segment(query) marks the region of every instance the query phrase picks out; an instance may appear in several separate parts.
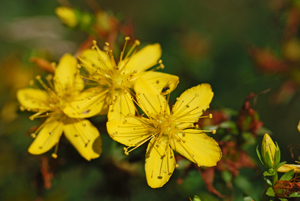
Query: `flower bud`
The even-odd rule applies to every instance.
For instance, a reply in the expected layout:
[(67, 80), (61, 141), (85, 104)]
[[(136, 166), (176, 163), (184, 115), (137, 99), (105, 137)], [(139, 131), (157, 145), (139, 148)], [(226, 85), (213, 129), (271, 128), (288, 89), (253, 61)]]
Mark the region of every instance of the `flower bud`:
[(276, 154), (278, 149), (277, 148), (270, 136), (267, 134), (265, 134), (263, 138), (261, 149), (261, 153), (262, 161), (267, 168), (272, 168), (276, 166), (278, 164), (275, 164), (276, 158)]
[(76, 14), (74, 9), (67, 7), (57, 7), (55, 10), (56, 15), (59, 17), (63, 24), (64, 24), (69, 27), (73, 28), (77, 26), (78, 22)]

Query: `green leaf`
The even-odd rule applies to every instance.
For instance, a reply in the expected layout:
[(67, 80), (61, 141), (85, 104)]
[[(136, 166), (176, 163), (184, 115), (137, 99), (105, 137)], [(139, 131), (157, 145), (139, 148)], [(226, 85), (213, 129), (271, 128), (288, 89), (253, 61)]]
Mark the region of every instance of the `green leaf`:
[(298, 192), (295, 192), (291, 193), (289, 197), (300, 197), (300, 194)]
[(294, 170), (291, 170), (287, 172), (281, 176), (280, 180), (283, 180), (288, 181), (292, 179), (294, 175)]
[(286, 164), (286, 161), (282, 161), (284, 162), (279, 163), (274, 169), (277, 171), (282, 165)]
[(220, 125), (220, 128), (231, 129), (236, 129), (237, 125), (236, 124), (234, 121), (228, 120), (229, 121), (225, 121), (221, 123), (220, 123), (219, 127)]
[(276, 173), (273, 169), (274, 168), (269, 169), (268, 171), (264, 171), (263, 175), (266, 176), (272, 176)]
[(232, 175), (230, 171), (223, 171), (221, 175), (223, 180), (227, 183), (232, 181)]
[(275, 142), (277, 150), (277, 152), (275, 154), (275, 159), (274, 166), (276, 166), (280, 163), (281, 153), (280, 149), (277, 142)]
[(275, 197), (275, 195), (272, 187), (269, 187), (267, 190), (266, 195), (273, 197)]
[(193, 199), (193, 201), (201, 201), (201, 200), (196, 194)]
[(244, 193), (243, 194), (243, 200), (246, 201), (255, 201), (251, 196), (247, 195)]
[(284, 201), (288, 201), (288, 199), (284, 198), (278, 198), (279, 200)]
[(268, 179), (264, 177), (264, 179), (269, 186), (272, 186), (272, 182)]
[(273, 176), (273, 184), (272, 182), (273, 186), (275, 186), (275, 185), (278, 180), (278, 176), (277, 171)]
[(273, 168), (274, 166), (274, 164), (272, 164), (271, 159), (269, 152), (266, 152), (266, 154), (262, 156), (263, 162), (264, 160), (264, 165), (268, 168)]
[(260, 153), (258, 149), (258, 145), (257, 144), (256, 151), (257, 155), (261, 163), (264, 164), (261, 157)]

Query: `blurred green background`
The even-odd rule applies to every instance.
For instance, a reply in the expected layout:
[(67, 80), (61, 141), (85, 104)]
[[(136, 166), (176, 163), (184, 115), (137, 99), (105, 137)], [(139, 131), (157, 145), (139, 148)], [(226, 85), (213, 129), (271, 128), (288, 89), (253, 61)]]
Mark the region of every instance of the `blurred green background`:
[[(203, 181), (197, 171), (191, 171), (180, 185), (176, 180), (181, 177), (182, 171), (176, 170), (168, 183), (162, 189), (151, 189), (147, 185), (143, 170), (144, 150), (137, 150), (126, 158), (122, 152), (122, 146), (112, 141), (105, 132), (104, 124), (98, 125), (103, 139), (103, 153), (100, 158), (87, 162), (79, 156), (71, 145), (63, 138), (60, 148), (61, 156), (56, 160), (50, 158), (51, 153), (47, 153), (53, 174), (52, 188), (45, 190), (40, 168), (42, 156), (32, 156), (26, 151), (32, 140), (27, 132), (33, 125), (38, 125), (38, 121), (30, 121), (26, 112), (17, 112), (18, 118), (13, 117), (13, 108), (3, 106), (10, 101), (15, 107), (16, 103), (14, 95), (16, 89), (27, 85), (28, 81), (40, 71), (29, 62), (29, 56), (46, 55), (56, 61), (66, 52), (74, 53), (87, 36), (83, 32), (71, 30), (63, 26), (54, 13), (54, 9), (61, 4), (56, 1), (14, 0), (0, 2), (0, 60), (1, 94), (0, 107), (2, 108), (0, 130), (0, 200), (144, 200), (187, 200), (197, 194), (204, 195), (205, 200), (218, 200), (215, 196), (209, 194), (204, 186)], [(110, 1), (97, 1), (101, 8), (123, 20), (131, 20), (134, 26), (134, 35), (144, 45), (157, 42), (161, 44), (163, 52), (162, 59), (165, 66), (164, 71), (180, 76), (180, 83), (171, 96), (172, 101), (186, 89), (204, 82), (211, 83), (215, 95), (211, 105), (212, 109), (230, 108), (236, 110), (240, 109), (246, 96), (253, 92), (257, 94), (267, 89), (271, 91), (258, 97), (256, 108), (265, 127), (271, 130), (273, 138), (280, 146), (283, 160), (294, 163), (290, 155), (288, 145), (300, 143), (300, 135), (297, 129), (300, 113), (300, 98), (298, 90), (288, 101), (278, 104), (273, 103), (274, 94), (285, 81), (279, 74), (264, 74), (258, 69), (250, 55), (249, 48), (254, 46), (271, 49), (280, 54), (285, 23), (289, 2), (282, 0), (257, 1), (245, 0), (206, 1), (202, 0), (158, 0), (146, 1), (132, 0), (122, 1), (112, 0)], [(259, 184), (262, 188), (258, 190), (242, 177), (237, 184), (245, 184), (236, 189), (235, 200), (240, 200), (243, 192), (252, 193), (255, 199), (259, 199), (264, 191), (263, 184)], [(88, 11), (92, 10), (86, 1), (70, 1), (73, 7)], [(120, 169), (117, 161), (131, 161), (131, 171)], [(98, 123), (98, 117), (91, 120)]]

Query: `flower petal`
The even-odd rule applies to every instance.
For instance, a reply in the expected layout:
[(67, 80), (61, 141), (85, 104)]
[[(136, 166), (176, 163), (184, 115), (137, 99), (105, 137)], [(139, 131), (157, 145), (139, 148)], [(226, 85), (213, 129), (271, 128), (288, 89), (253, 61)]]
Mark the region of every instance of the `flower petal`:
[(161, 187), (166, 183), (167, 183), (173, 172), (176, 166), (176, 163), (173, 150), (170, 148), (167, 137), (165, 137), (160, 139), (160, 140), (155, 142), (155, 139), (152, 139), (149, 144), (147, 150), (146, 154), (145, 169), (147, 181), (148, 185), (153, 188), (157, 188)]
[(86, 120), (78, 120), (69, 118), (65, 123), (64, 128), (64, 133), (66, 137), (73, 145), (81, 155), (83, 157), (87, 160), (90, 161), (91, 159), (98, 158), (102, 152), (102, 143), (101, 139), (100, 134), (96, 127), (91, 124), (90, 121)]
[(86, 50), (81, 54), (80, 59), (81, 63), (83, 66), (89, 73), (91, 75), (95, 74), (98, 68), (105, 71), (106, 72), (113, 69), (113, 67), (109, 57), (108, 56), (104, 51), (92, 49), (87, 49), (89, 50)]
[(191, 161), (195, 163), (199, 166), (204, 166), (208, 167), (215, 166), (217, 162), (221, 159), (222, 155), (221, 149), (216, 141), (199, 130), (191, 129), (186, 129), (180, 133), (174, 134), (174, 140), (172, 140), (170, 144), (173, 149)]
[(202, 84), (195, 87), (193, 87), (187, 90), (183, 93), (181, 95), (177, 100), (177, 101), (173, 107), (172, 111), (172, 115), (174, 118), (178, 123), (178, 128), (186, 128), (193, 124), (193, 123), (198, 121), (198, 119), (209, 106), (214, 94), (212, 91), (211, 86), (208, 84)]
[(38, 110), (48, 110), (50, 109), (49, 102), (48, 103), (49, 96), (47, 92), (43, 90), (30, 88), (25, 88), (27, 89), (21, 89), (17, 91), (17, 98), (21, 105), (27, 109), (35, 111)]
[(55, 68), (54, 84), (56, 92), (60, 92), (68, 90), (74, 91), (73, 90), (81, 91), (82, 90), (84, 86), (83, 81), (80, 77), (77, 71), (78, 71), (77, 66), (77, 62), (75, 58), (71, 55), (69, 54), (65, 54), (60, 60), (58, 65), (56, 69)]
[(132, 97), (128, 91), (123, 90), (119, 92), (118, 93), (117, 91), (115, 95), (114, 93), (115, 99), (113, 102), (113, 104), (110, 104), (108, 112), (108, 120), (113, 120), (111, 119), (117, 118), (118, 119), (123, 118), (129, 115), (134, 115), (135, 113), (135, 106), (132, 100)]
[(148, 117), (153, 116), (153, 117), (159, 115), (166, 114), (170, 114), (170, 110), (167, 102), (163, 95), (160, 94), (149, 82), (142, 78), (141, 78), (136, 81), (134, 89), (135, 88), (137, 101), (142, 110), (145, 112)]
[(112, 139), (121, 143), (127, 146), (135, 147), (140, 145), (147, 141), (152, 134), (147, 128), (146, 125), (147, 124), (149, 120), (147, 118), (137, 117), (125, 117), (127, 118), (109, 120), (107, 123), (107, 131)]
[(146, 70), (157, 64), (157, 63), (161, 56), (161, 52), (162, 53), (160, 45), (157, 42), (156, 44), (148, 45), (140, 50), (136, 53), (130, 58), (129, 57), (129, 61), (126, 66), (126, 73), (131, 73), (135, 71), (138, 73)]
[(51, 116), (53, 117), (49, 117), (44, 123), (44, 127), (42, 124), (43, 127), (39, 132), (37, 136), (33, 142), (30, 146), (28, 150), (29, 153), (36, 155), (46, 152), (51, 149), (54, 145), (58, 143), (61, 135), (63, 131), (63, 124), (57, 116)]
[(157, 89), (158, 93), (161, 93), (161, 95), (165, 95), (171, 93), (177, 86), (179, 82), (179, 77), (177, 76), (165, 73), (151, 71), (147, 72), (147, 70), (141, 77), (147, 80), (148, 81)]
[(70, 117), (75, 118), (86, 118), (94, 116), (100, 114), (106, 114), (108, 109), (108, 105), (107, 101), (108, 95), (109, 90), (101, 87), (94, 87), (96, 88), (91, 88), (83, 92), (78, 96), (77, 96), (75, 101), (71, 102), (63, 109), (64, 113)]

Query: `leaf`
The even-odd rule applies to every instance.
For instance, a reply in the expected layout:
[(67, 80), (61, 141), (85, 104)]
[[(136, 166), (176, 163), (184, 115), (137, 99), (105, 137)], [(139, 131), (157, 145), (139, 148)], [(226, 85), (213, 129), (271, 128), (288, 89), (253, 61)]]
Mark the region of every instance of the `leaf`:
[(275, 173), (274, 169), (273, 168), (269, 169), (269, 170), (264, 172), (263, 175), (266, 176), (273, 176)]
[(248, 196), (247, 196), (242, 199), (245, 201), (255, 201), (252, 197)]
[(193, 201), (201, 201), (201, 200), (196, 194), (193, 199)]
[(269, 186), (272, 186), (272, 183), (269, 179), (265, 178), (264, 179)]
[(287, 172), (281, 176), (280, 180), (282, 181), (283, 180), (288, 181), (292, 179), (294, 175), (294, 170), (291, 170)]
[(286, 161), (282, 161), (284, 162), (279, 163), (274, 169), (277, 171), (279, 168), (285, 164), (286, 164)]
[(257, 155), (261, 163), (264, 164), (261, 157), (260, 153), (258, 149), (258, 145), (257, 144), (256, 151)]
[(275, 154), (275, 159), (274, 166), (277, 166), (280, 162), (281, 154), (280, 149), (277, 142), (276, 143), (275, 141), (277, 150)]
[(266, 195), (273, 197), (275, 197), (275, 195), (272, 187), (269, 187), (267, 190)]
[(300, 194), (298, 192), (295, 192), (291, 193), (289, 197), (300, 197)]

